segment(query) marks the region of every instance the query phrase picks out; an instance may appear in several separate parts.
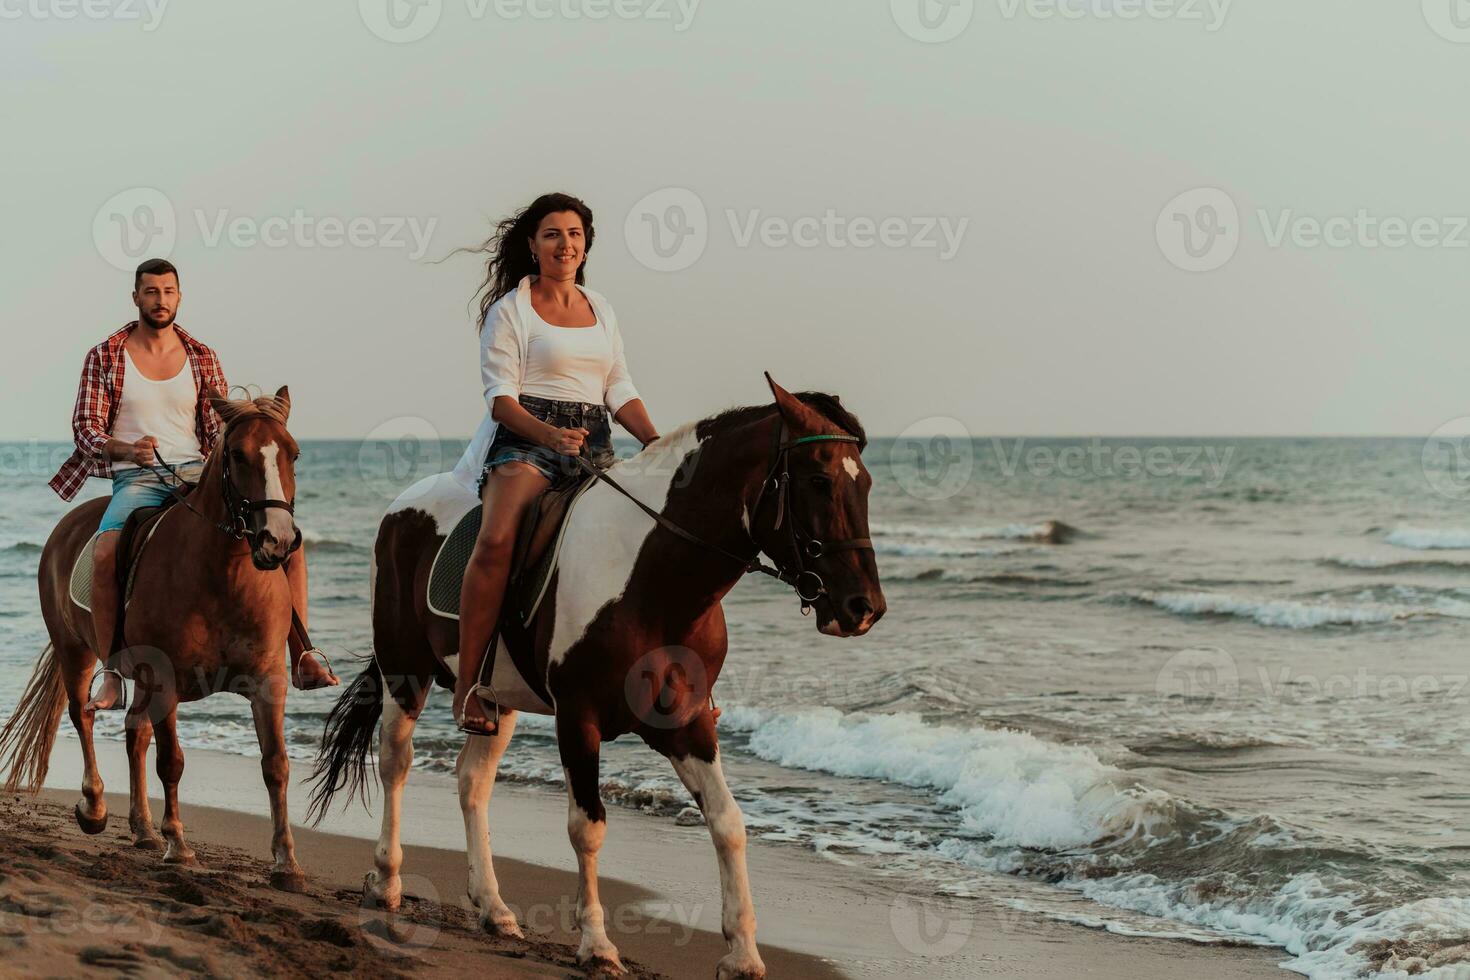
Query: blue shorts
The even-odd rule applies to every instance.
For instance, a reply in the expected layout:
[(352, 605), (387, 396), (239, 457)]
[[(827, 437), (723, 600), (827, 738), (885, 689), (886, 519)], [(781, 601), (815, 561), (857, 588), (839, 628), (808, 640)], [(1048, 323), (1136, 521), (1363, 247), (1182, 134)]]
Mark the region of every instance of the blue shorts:
[[(161, 506), (169, 496), (169, 487), (173, 482), (171, 475), (162, 477), (150, 467), (124, 468), (114, 473), (112, 497), (104, 513), (97, 534), (121, 530), (130, 514), (141, 507)], [(196, 461), (174, 467), (182, 477), (190, 482), (198, 482), (205, 463)]]
[[(615, 459), (611, 438), (610, 417), (604, 405), (556, 400), (521, 394), (517, 400), (530, 414), (547, 423), (562, 428), (585, 427), (589, 434), (583, 445), (582, 456), (599, 468), (607, 468)], [(531, 464), (551, 482), (552, 488), (559, 488), (568, 484), (584, 472), (574, 458), (532, 442), (500, 424), (489, 448), (477, 487), (477, 496), (482, 492), (484, 481), (493, 468), (505, 462), (520, 461)]]

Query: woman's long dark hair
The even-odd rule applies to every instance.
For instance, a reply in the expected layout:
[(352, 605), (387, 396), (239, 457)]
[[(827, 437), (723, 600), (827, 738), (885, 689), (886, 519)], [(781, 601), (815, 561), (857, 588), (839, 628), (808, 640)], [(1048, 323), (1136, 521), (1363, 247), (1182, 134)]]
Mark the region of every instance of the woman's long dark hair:
[(479, 316), (476, 322), (477, 329), (482, 327), (488, 310), (498, 300), (515, 289), (523, 277), (539, 272), (526, 242), (534, 236), (542, 219), (548, 214), (566, 211), (576, 212), (582, 221), (584, 232), (584, 259), (576, 274), (576, 284), (584, 284), (586, 261), (594, 241), (593, 215), (589, 207), (578, 198), (562, 193), (548, 193), (540, 196), (529, 205), (497, 224), (495, 233), (478, 248), (463, 250), (489, 255), (485, 279), (472, 300), (478, 299)]

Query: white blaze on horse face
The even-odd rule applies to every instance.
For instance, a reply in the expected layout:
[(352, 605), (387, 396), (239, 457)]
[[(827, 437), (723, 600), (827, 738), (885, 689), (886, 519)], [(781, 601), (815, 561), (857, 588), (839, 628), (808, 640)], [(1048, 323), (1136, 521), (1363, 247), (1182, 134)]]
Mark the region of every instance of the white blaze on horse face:
[[(263, 459), (267, 499), (285, 500), (286, 496), (283, 487), (279, 463), (280, 445), (273, 441), (262, 447), (261, 452)], [(278, 507), (272, 507), (265, 511), (265, 528), (274, 538), (277, 543), (283, 546), (289, 546), (295, 539), (295, 527), (290, 513)]]
[(856, 481), (860, 472), (858, 464), (856, 460), (849, 456), (842, 459), (842, 465), (852, 480)]
[[(599, 480), (581, 496), (570, 516), (563, 541), (554, 606), (555, 620), (549, 648), (549, 666), (561, 663), (570, 648), (583, 637), (601, 608), (624, 594), (642, 544), (657, 525), (648, 515), (622, 494)], [(683, 458), (700, 447), (693, 422), (664, 435), (630, 460), (620, 460), (608, 469), (608, 474), (638, 499), (656, 511), (662, 511)]]

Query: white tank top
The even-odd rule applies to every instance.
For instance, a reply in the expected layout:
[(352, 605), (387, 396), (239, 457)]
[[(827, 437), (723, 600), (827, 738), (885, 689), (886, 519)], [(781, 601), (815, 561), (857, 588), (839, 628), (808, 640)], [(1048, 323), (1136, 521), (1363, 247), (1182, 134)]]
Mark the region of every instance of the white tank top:
[(562, 327), (546, 323), (534, 310), (527, 326), (527, 362), (523, 367), (521, 390), (523, 394), (557, 400), (603, 404), (607, 378), (613, 366), (614, 359), (610, 334), (599, 318), (591, 327)]
[[(195, 425), (195, 414), (198, 396), (190, 365), (187, 356), (180, 372), (170, 380), (156, 381), (143, 376), (124, 349), (125, 374), (121, 400), (111, 434), (113, 438), (132, 443), (148, 435), (157, 439), (156, 453), (171, 465), (201, 460), (202, 456)], [(114, 471), (139, 467), (129, 461), (113, 461)]]

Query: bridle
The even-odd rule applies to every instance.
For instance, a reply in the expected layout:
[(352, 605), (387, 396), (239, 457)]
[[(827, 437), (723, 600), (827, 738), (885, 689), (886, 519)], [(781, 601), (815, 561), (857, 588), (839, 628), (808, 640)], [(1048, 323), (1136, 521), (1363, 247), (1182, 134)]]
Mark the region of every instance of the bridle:
[[(240, 491), (232, 476), (228, 442), (229, 428), (221, 433), (215, 451), (221, 454), (221, 472), (220, 491), (227, 517), (225, 522), (212, 521), (191, 505), (185, 495), (179, 493), (176, 487), (169, 488), (174, 497), (189, 510), (235, 540), (248, 540), (252, 550), (259, 550), (261, 530), (251, 530), (248, 519), (255, 513), (273, 509), (283, 509), (294, 517), (294, 499), (290, 501), (274, 499), (251, 500)], [(297, 526), (295, 536), (282, 561), (301, 547), (303, 533)], [(175, 468), (156, 455), (157, 461), (182, 484), (188, 484)]]
[(749, 518), (752, 527), (768, 495), (777, 502), (773, 530), (779, 530), (784, 522), (788, 528), (791, 545), (791, 562), (784, 564), (771, 555), (774, 566), (761, 561), (761, 547), (750, 537), (756, 553), (747, 559), (689, 532), (641, 501), (604, 472), (581, 456), (573, 457), (579, 465), (629, 498), (664, 528), (690, 542), (723, 555), (740, 564), (745, 574), (758, 572), (770, 575), (792, 587), (800, 600), (802, 614), (807, 615), (815, 601), (829, 592), (820, 574), (806, 565), (806, 561), (844, 550), (872, 550), (871, 538), (856, 538), (825, 542), (798, 526), (790, 495), (789, 452), (796, 447), (830, 441), (858, 443), (859, 439), (851, 434), (817, 434), (786, 440), (786, 420), (781, 419), (775, 429), (771, 463)]

